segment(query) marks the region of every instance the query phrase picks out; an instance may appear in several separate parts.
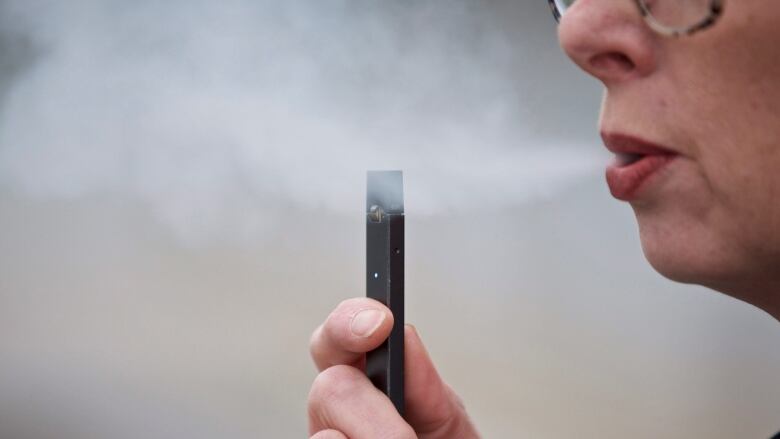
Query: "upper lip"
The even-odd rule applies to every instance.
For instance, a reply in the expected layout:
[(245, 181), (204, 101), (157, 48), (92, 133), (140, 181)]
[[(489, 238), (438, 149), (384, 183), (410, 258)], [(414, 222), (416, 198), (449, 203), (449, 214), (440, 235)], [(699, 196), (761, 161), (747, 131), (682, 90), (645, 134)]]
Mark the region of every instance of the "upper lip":
[(636, 136), (622, 133), (601, 132), (601, 136), (606, 147), (610, 151), (617, 154), (648, 155), (671, 155), (678, 154), (677, 152), (668, 147), (645, 140)]

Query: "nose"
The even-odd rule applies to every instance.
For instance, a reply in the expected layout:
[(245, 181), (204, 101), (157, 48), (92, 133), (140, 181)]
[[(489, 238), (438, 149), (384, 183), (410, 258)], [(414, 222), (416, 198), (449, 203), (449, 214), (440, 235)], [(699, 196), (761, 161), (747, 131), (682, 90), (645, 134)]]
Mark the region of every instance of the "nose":
[(636, 78), (650, 75), (657, 67), (659, 36), (646, 25), (632, 0), (580, 0), (567, 10), (559, 25), (559, 38), (561, 46), (570, 58), (581, 68), (604, 83), (607, 87)]

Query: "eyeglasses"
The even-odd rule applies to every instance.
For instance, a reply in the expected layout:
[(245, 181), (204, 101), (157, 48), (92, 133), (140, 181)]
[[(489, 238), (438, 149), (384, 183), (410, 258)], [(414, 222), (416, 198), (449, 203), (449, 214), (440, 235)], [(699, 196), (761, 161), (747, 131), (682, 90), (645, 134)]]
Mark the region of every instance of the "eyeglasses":
[[(724, 7), (725, 0), (634, 0), (646, 22), (652, 29), (663, 35), (674, 37), (690, 35), (708, 28), (715, 24), (722, 15)], [(575, 2), (575, 0), (548, 0), (548, 1), (557, 22)]]

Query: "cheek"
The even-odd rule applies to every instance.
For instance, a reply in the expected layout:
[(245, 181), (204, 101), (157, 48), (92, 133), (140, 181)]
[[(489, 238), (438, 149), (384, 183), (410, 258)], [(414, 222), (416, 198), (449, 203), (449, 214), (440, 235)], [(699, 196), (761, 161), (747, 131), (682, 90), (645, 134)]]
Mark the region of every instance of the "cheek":
[(656, 270), (670, 279), (683, 282), (717, 285), (728, 279), (746, 275), (760, 267), (775, 264), (780, 256), (780, 183), (780, 154), (775, 154), (772, 160), (757, 155), (735, 153), (732, 143), (714, 136), (696, 158), (681, 158), (668, 170), (670, 177), (657, 198), (649, 202), (632, 204), (637, 218), (643, 250), (647, 259)]
[(714, 143), (709, 150), (703, 152), (697, 160), (683, 159), (672, 171), (676, 173), (661, 198), (652, 203), (633, 205), (639, 226), (643, 250), (649, 262), (662, 274), (676, 281), (715, 285), (775, 264), (780, 256), (780, 188), (780, 161), (763, 159), (754, 155), (729, 154), (732, 149), (720, 150)]
[(720, 116), (712, 115), (712, 119), (721, 122), (716, 126), (710, 126), (706, 132), (697, 133), (697, 161), (702, 176), (708, 187), (712, 205), (711, 221), (726, 238), (732, 239), (744, 247), (750, 247), (757, 252), (780, 252), (780, 242), (777, 237), (780, 226), (780, 117), (772, 111), (758, 111), (754, 109), (756, 100), (746, 100), (736, 102), (728, 108), (720, 108)]
[[(776, 65), (767, 66), (777, 58), (760, 56), (758, 60), (746, 59), (744, 51), (735, 56), (731, 49), (716, 55), (688, 59), (688, 70), (678, 69), (681, 75), (674, 83), (687, 85), (676, 89), (670, 111), (678, 114), (677, 120), (691, 146), (689, 153), (695, 163), (687, 176), (692, 180), (700, 179), (700, 187), (692, 187), (688, 201), (701, 228), (717, 232), (712, 234), (691, 230), (691, 235), (721, 243), (718, 251), (727, 251), (744, 258), (775, 257), (780, 253), (780, 112), (780, 88), (774, 75), (770, 78), (765, 74), (778, 69)], [(692, 71), (700, 74), (689, 75)], [(693, 221), (694, 215), (688, 212)]]
[(649, 261), (659, 272), (675, 280), (713, 285), (724, 279), (755, 274), (761, 269), (775, 271), (780, 255), (780, 84), (780, 58), (777, 54), (776, 41), (780, 41), (780, 26), (764, 18), (746, 25), (748, 18), (732, 14), (722, 25), (722, 32), (715, 30), (698, 38), (675, 41), (675, 46), (666, 51), (662, 79), (664, 101), (655, 104), (662, 109), (672, 136), (689, 147), (679, 178), (675, 178), (656, 203), (633, 206), (638, 220), (643, 248)]

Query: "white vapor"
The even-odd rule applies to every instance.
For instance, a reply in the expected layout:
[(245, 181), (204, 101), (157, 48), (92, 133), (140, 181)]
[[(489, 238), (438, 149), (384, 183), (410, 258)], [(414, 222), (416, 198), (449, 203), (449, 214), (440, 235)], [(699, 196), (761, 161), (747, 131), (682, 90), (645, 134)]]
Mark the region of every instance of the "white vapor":
[(130, 195), (144, 201), (183, 237), (195, 239), (228, 230), (243, 233), (263, 232), (275, 206), (311, 209), (326, 208), (351, 213), (361, 208), (366, 169), (403, 169), (406, 174), (406, 210), (429, 215), (450, 209), (499, 208), (549, 195), (592, 174), (602, 160), (594, 147), (538, 136), (523, 121), (532, 110), (514, 85), (523, 75), (508, 66), (521, 55), (533, 62), (533, 47), (490, 29), (479, 2), (460, 0), (409, 2), (326, 0), (294, 1), (84, 1), (74, 2), (14, 0), (0, 4), (0, 31), (28, 36), (36, 49), (35, 62), (13, 82), (0, 113), (0, 183), (31, 196), (76, 198), (104, 194)]

